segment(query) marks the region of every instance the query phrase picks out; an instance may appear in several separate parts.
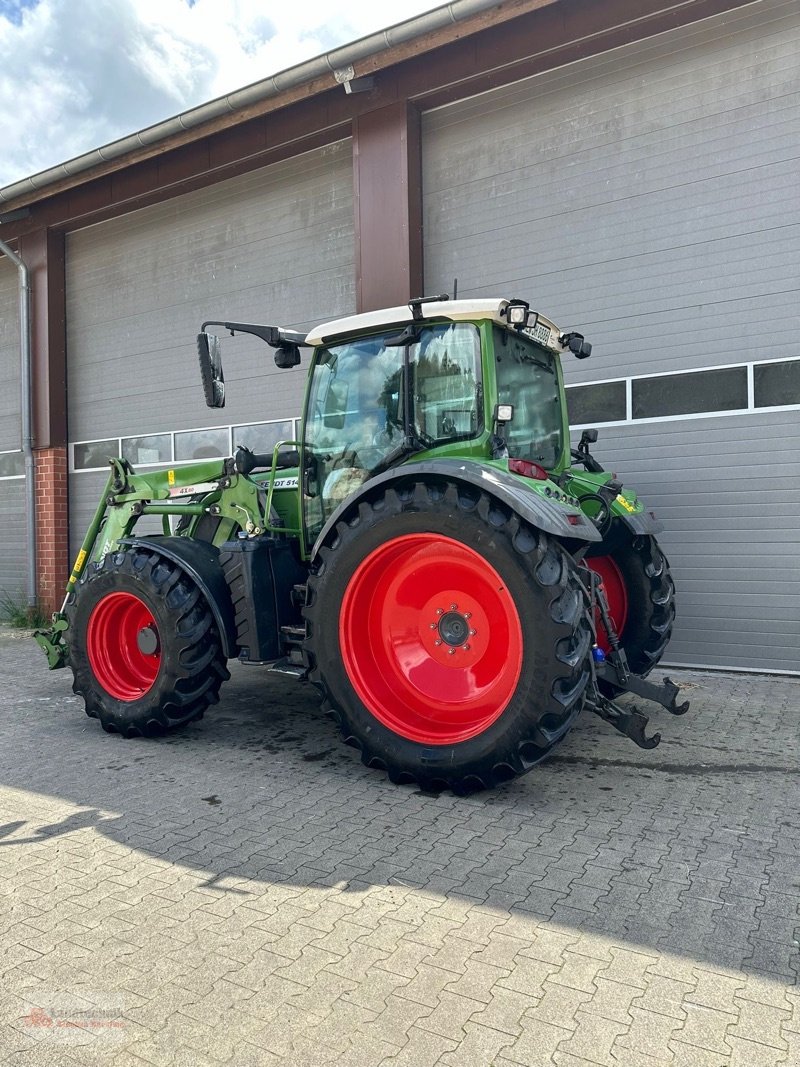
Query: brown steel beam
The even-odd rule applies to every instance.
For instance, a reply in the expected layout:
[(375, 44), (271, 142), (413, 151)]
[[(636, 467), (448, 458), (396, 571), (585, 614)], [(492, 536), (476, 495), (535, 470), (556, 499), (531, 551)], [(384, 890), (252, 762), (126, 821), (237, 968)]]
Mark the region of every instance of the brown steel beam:
[(353, 125), (353, 149), (357, 308), (360, 312), (406, 303), (413, 296), (422, 295), (422, 220), (420, 122), (416, 109), (402, 101), (357, 117)]
[(56, 448), (67, 444), (66, 358), (64, 237), (62, 233), (46, 230), (40, 230), (23, 236), (19, 241), (19, 253), (30, 271), (32, 322), (33, 436), (35, 449)]

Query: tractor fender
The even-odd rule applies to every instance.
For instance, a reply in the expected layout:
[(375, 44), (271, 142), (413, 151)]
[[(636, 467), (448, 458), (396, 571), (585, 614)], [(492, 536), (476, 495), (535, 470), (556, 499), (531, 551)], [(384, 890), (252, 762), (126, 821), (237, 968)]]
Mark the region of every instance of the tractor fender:
[(477, 487), (504, 503), (529, 524), (547, 533), (563, 539), (590, 541), (601, 541), (601, 535), (592, 522), (578, 510), (574, 511), (575, 525), (568, 521), (567, 512), (561, 506), (527, 489), (521, 481), (512, 475), (470, 460), (455, 460), (442, 458), (408, 464), (389, 470), (369, 480), (340, 504), (327, 521), (316, 540), (312, 552), (312, 560), (331, 531), (346, 513), (357, 507), (360, 500), (382, 486), (397, 482), (434, 477), (465, 483)]
[(631, 530), (631, 532), (637, 535), (649, 535), (658, 533), (664, 530), (663, 523), (658, 520), (650, 513), (646, 511), (635, 513), (631, 513), (615, 509), (613, 513), (615, 518), (619, 520)]
[(169, 537), (161, 535), (119, 538), (119, 544), (123, 546), (140, 547), (159, 554), (175, 563), (195, 582), (205, 598), (218, 628), (223, 652), (226, 658), (234, 658), (237, 654), (235, 615), (228, 587), (220, 565), (218, 550), (209, 543), (184, 537)]

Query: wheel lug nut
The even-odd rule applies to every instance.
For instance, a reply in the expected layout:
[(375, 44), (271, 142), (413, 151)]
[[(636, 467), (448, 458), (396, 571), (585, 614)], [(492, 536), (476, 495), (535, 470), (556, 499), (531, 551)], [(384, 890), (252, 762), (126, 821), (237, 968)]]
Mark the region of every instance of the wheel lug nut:
[(437, 628), (437, 623), (433, 622), (434, 623), (429, 624), (432, 630)]
[(470, 619), (472, 617), (472, 613), (471, 612), (467, 612), (463, 615), (466, 619)]
[(438, 615), (442, 615), (443, 613), (443, 609), (439, 608), (436, 610), (436, 614)]
[(450, 648), (448, 654), (451, 656), (455, 655), (456, 649), (454, 648)]
[(470, 650), (470, 646), (469, 643), (467, 643), (463, 646), (463, 650), (467, 651)]
[(469, 633), (471, 637), (472, 636), (475, 636), (477, 632), (475, 629), (470, 629)]
[(435, 642), (436, 647), (437, 646), (441, 646), (442, 642), (442, 640), (441, 639), (437, 639)]
[(450, 607), (450, 610), (453, 611), (457, 610), (457, 605), (456, 603), (452, 603)]

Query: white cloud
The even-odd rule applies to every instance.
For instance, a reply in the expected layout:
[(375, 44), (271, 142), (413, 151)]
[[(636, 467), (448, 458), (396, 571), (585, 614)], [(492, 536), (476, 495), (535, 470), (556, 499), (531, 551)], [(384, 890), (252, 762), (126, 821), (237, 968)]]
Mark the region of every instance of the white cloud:
[(435, 0), (302, 0), (145, 0), (0, 0), (0, 146), (0, 187), (10, 183), (367, 34), (438, 6)]

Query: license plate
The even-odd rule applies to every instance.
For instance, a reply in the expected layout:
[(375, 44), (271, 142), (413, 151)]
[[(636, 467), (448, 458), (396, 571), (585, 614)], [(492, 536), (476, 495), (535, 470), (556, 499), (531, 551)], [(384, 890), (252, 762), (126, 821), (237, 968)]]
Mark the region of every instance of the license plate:
[(526, 328), (524, 332), (534, 340), (544, 345), (550, 345), (551, 332), (549, 326), (543, 323), (537, 323), (536, 326)]

